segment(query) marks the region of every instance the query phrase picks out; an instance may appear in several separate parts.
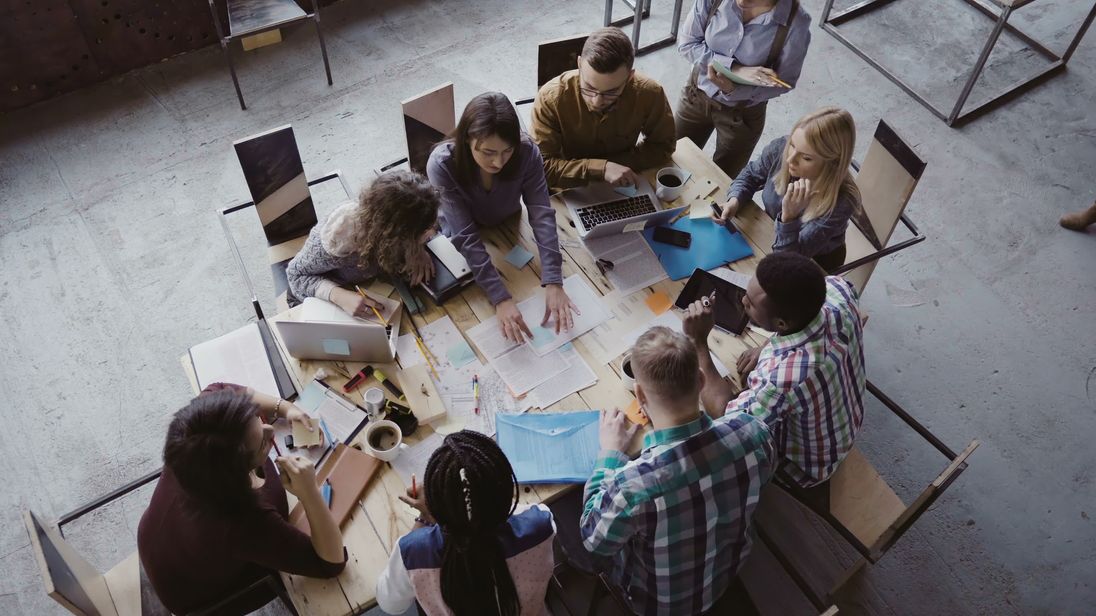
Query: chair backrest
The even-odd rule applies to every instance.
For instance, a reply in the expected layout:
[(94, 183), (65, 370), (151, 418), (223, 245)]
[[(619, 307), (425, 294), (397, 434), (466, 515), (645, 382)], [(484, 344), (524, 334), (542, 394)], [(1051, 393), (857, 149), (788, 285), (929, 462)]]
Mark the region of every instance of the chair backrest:
[(118, 616), (105, 577), (73, 549), (64, 539), (56, 528), (45, 523), (31, 511), (24, 510), (24, 520), (30, 539), (30, 543), (39, 565), (48, 595), (72, 613), (83, 616)]
[[(849, 253), (847, 262), (879, 250), (886, 246), (927, 164), (905, 143), (886, 122), (880, 120), (856, 179), (862, 198), (863, 210), (855, 213), (852, 220), (857, 230), (850, 228), (846, 238)], [(848, 272), (845, 276), (862, 292), (876, 265), (874, 261)]]
[(274, 246), (307, 234), (318, 220), (291, 125), (286, 125), (236, 141), (233, 145), (253, 200), (269, 246)]
[(537, 83), (538, 89), (552, 79), (564, 72), (577, 68), (577, 60), (589, 35), (580, 35), (582, 36), (562, 38), (543, 42), (538, 45)]
[(407, 99), (401, 102), (404, 119), (409, 165), (413, 171), (425, 174), (427, 160), (433, 147), (456, 128), (453, 84), (449, 82)]

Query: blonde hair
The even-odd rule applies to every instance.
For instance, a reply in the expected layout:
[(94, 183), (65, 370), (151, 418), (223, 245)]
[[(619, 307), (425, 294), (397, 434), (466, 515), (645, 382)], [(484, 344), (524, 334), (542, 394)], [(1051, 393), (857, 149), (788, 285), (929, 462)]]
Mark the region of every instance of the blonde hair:
[(684, 335), (665, 327), (658, 326), (649, 329), (638, 338), (631, 351), (631, 365), (637, 381), (641, 381), (643, 386), (664, 399), (680, 400), (686, 397), (696, 398), (698, 394), (698, 382), (699, 364), (695, 344)]
[(783, 196), (791, 179), (787, 161), (791, 144), (791, 135), (800, 128), (808, 145), (823, 161), (822, 171), (812, 183), (811, 201), (801, 219), (806, 221), (827, 216), (834, 208), (839, 195), (844, 192), (856, 201), (860, 202), (860, 192), (848, 170), (851, 162), (855, 145), (855, 123), (850, 113), (837, 107), (824, 107), (804, 116), (797, 121), (789, 135), (783, 151), (780, 168), (774, 180), (774, 189), (777, 194)]

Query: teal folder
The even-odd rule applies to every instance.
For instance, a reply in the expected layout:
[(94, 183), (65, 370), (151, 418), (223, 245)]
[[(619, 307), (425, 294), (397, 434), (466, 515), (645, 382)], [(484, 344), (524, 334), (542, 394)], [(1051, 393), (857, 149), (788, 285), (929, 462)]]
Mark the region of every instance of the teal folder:
[(584, 483), (592, 473), (599, 449), (598, 433), (599, 411), (576, 411), (560, 413), (529, 413), (517, 415), (496, 414), (496, 427), (498, 444), (510, 461), (519, 483)]
[(741, 233), (731, 233), (724, 227), (707, 218), (692, 219), (685, 217), (672, 224), (671, 228), (690, 233), (692, 237), (690, 248), (683, 248), (652, 240), (655, 226), (643, 230), (644, 236), (661, 263), (667, 274), (673, 280), (679, 280), (691, 276), (695, 269), (709, 270), (753, 255), (753, 251)]

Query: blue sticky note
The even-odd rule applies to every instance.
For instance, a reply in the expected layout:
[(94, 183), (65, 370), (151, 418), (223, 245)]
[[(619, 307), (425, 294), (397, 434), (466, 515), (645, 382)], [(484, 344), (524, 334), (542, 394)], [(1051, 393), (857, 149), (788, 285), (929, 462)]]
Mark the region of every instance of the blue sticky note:
[(475, 353), (463, 338), (459, 343), (452, 345), (446, 352), (448, 358), (453, 367), (459, 368), (471, 362), (476, 359)]
[(531, 343), (535, 348), (540, 348), (552, 342), (556, 338), (554, 331), (552, 330), (538, 325), (531, 328), (533, 335)]
[(567, 342), (562, 345), (558, 348), (559, 351), (564, 352), (568, 352), (573, 349), (573, 346), (571, 342)]
[(333, 355), (348, 356), (350, 355), (349, 343), (345, 340), (339, 339), (322, 339), (322, 346), (325, 353)]
[(325, 398), (325, 388), (316, 381), (311, 381), (300, 393), (295, 405), (307, 411), (313, 411), (318, 408)]
[(753, 251), (741, 233), (731, 234), (722, 226), (707, 218), (694, 219), (685, 217), (672, 224), (671, 228), (689, 233), (692, 237), (690, 248), (683, 248), (652, 240), (655, 226), (643, 230), (644, 236), (668, 275), (673, 280), (688, 278), (695, 269), (709, 270), (730, 262), (736, 261), (753, 255)]
[(614, 187), (613, 190), (618, 193), (624, 196), (629, 197), (634, 197), (639, 193), (634, 185), (629, 185), (627, 186), (622, 186)]
[(533, 254), (521, 246), (516, 244), (509, 253), (505, 256), (505, 260), (516, 268), (521, 269), (533, 259)]

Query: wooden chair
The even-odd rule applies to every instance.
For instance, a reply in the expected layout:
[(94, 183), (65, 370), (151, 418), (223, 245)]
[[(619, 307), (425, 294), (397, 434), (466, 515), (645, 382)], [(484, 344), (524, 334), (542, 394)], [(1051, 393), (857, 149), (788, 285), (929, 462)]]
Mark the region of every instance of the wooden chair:
[[(980, 443), (974, 439), (958, 455), (869, 381), (866, 389), (946, 458), (948, 464), (907, 506), (857, 448), (853, 448), (827, 482), (809, 489), (800, 488), (781, 472), (765, 490), (755, 519), (760, 537), (816, 607), (821, 610), (832, 602), (834, 594), (864, 565), (877, 562), (914, 524), (967, 467), (967, 459)], [(795, 501), (819, 518), (856, 552), (847, 557), (842, 555), (840, 546), (829, 545), (830, 556), (839, 562), (836, 572), (828, 559), (809, 547), (811, 543), (832, 541), (811, 536), (811, 521), (796, 507)]]
[(427, 91), (401, 101), (407, 146), (407, 156), (388, 163), (375, 170), (379, 174), (405, 164), (412, 170), (425, 175), (427, 162), (433, 147), (454, 130), (456, 126), (456, 118), (453, 85), (450, 81)]
[[(882, 119), (876, 127), (874, 136), (862, 164), (853, 163), (857, 184), (861, 192), (863, 209), (855, 213), (846, 233), (847, 256), (845, 264), (833, 273), (844, 276), (862, 293), (879, 259), (924, 241), (925, 237), (903, 212), (926, 166), (910, 146), (896, 134)], [(914, 236), (892, 246), (887, 245), (899, 220)]]
[[(24, 510), (24, 520), (48, 595), (70, 612), (79, 616), (170, 616), (170, 612), (160, 603), (145, 575), (136, 551), (105, 573), (101, 573), (75, 550), (64, 538), (60, 524), (55, 526), (44, 523), (39, 516), (28, 510)], [(218, 613), (222, 607), (262, 586), (269, 586), (282, 600), (291, 614), (297, 613), (280, 582), (273, 573), (209, 605), (191, 612), (186, 616), (201, 616)], [(80, 508), (85, 514), (105, 505), (160, 476), (159, 471)], [(69, 514), (68, 521), (77, 519)]]
[(325, 44), (321, 27), (317, 0), (311, 0), (312, 11), (307, 13), (297, 4), (296, 0), (225, 0), (226, 7), (228, 36), (224, 34), (223, 16), (213, 0), (208, 0), (211, 13), (222, 51), (228, 65), (241, 108), (246, 108), (228, 46), (232, 40), (280, 28), (301, 21), (310, 19), (314, 22), (321, 49), (328, 85), (333, 83)]

